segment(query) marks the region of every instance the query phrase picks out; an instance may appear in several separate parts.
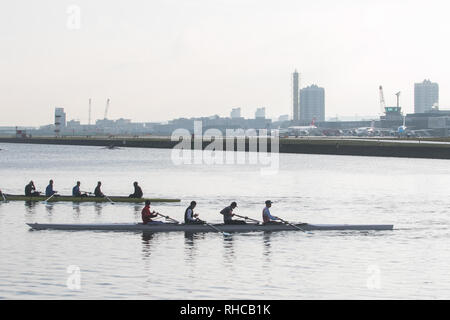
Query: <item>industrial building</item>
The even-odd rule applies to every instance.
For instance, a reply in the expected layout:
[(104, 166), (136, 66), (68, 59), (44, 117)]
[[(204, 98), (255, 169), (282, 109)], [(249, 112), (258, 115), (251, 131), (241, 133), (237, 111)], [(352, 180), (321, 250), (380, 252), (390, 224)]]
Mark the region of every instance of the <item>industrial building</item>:
[(233, 108), (230, 114), (230, 116), (232, 119), (241, 118), (241, 108)]
[(266, 112), (265, 107), (261, 107), (263, 108), (257, 108), (257, 109), (255, 113), (255, 119), (256, 119), (260, 118), (265, 119), (266, 115)]

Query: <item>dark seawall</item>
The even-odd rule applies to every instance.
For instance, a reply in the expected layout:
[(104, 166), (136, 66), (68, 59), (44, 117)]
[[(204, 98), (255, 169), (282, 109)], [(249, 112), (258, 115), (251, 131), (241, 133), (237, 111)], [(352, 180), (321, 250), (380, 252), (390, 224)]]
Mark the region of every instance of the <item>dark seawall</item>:
[[(288, 138), (279, 140), (279, 153), (313, 154), (342, 155), (365, 156), (390, 157), (424, 158), (435, 159), (450, 159), (450, 144), (445, 144), (433, 143), (425, 141), (412, 141), (398, 140), (398, 141), (375, 139), (370, 140), (337, 138), (333, 139), (323, 138), (302, 138), (294, 139)], [(180, 141), (171, 141), (170, 137), (133, 138), (131, 137), (116, 138), (78, 137), (64, 137), (60, 138), (50, 137), (17, 138), (9, 137), (0, 137), (0, 142), (5, 143), (43, 144), (64, 145), (71, 145), (108, 147), (112, 145), (116, 147), (157, 148), (172, 148), (177, 145)], [(212, 143), (209, 141), (202, 141), (201, 144), (203, 149)], [(245, 150), (249, 151), (249, 139), (242, 143), (245, 145)], [(270, 140), (267, 144), (268, 151), (271, 151)], [(225, 140), (223, 142), (223, 150), (225, 150), (227, 144)], [(235, 138), (234, 150), (237, 151), (237, 143)], [(191, 141), (191, 148), (195, 148), (194, 141)]]

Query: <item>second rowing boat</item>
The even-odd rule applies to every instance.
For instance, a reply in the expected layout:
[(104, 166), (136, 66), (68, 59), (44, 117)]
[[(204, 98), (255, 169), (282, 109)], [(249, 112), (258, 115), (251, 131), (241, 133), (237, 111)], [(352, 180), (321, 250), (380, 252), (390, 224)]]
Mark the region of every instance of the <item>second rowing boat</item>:
[[(95, 197), (91, 196), (85, 197), (77, 197), (61, 195), (62, 196), (55, 196), (48, 200), (48, 202), (57, 202), (61, 201), (66, 202), (110, 202), (106, 197)], [(112, 196), (108, 197), (114, 202), (135, 203), (142, 203), (149, 199), (152, 202), (180, 202), (180, 199), (158, 198), (131, 198), (123, 196)], [(44, 201), (49, 197), (41, 196), (31, 196), (18, 195), (4, 194), (6, 199), (10, 201)]]

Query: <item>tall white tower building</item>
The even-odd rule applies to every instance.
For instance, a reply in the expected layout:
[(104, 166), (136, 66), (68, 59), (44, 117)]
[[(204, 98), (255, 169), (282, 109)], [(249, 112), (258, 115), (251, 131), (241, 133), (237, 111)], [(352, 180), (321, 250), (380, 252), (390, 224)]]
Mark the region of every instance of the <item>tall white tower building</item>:
[(54, 121), (55, 129), (55, 135), (60, 135), (61, 129), (65, 127), (66, 127), (66, 113), (64, 112), (64, 108), (55, 108), (55, 123)]
[(304, 88), (300, 90), (300, 121), (311, 121), (314, 119), (317, 121), (325, 121), (325, 93), (324, 88), (319, 87), (316, 85), (311, 85), (311, 86)]
[(293, 120), (297, 122), (300, 118), (299, 99), (299, 74), (296, 69), (293, 74), (292, 90), (293, 102)]
[(421, 83), (415, 83), (414, 94), (414, 113), (423, 113), (431, 111), (432, 107), (439, 104), (439, 87), (437, 83), (434, 83), (429, 80), (425, 80)]

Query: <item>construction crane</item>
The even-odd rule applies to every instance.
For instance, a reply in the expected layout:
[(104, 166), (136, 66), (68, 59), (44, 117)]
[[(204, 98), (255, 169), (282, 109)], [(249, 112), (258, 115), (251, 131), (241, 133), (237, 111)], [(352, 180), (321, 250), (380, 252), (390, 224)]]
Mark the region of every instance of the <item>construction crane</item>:
[(88, 124), (91, 125), (91, 98), (89, 98), (89, 111)]
[(108, 97), (106, 104), (104, 116), (104, 120), (107, 120), (107, 113), (109, 108), (110, 100)]
[(381, 114), (383, 114), (385, 111), (386, 105), (384, 97), (383, 89), (381, 85), (379, 87), (380, 103)]

